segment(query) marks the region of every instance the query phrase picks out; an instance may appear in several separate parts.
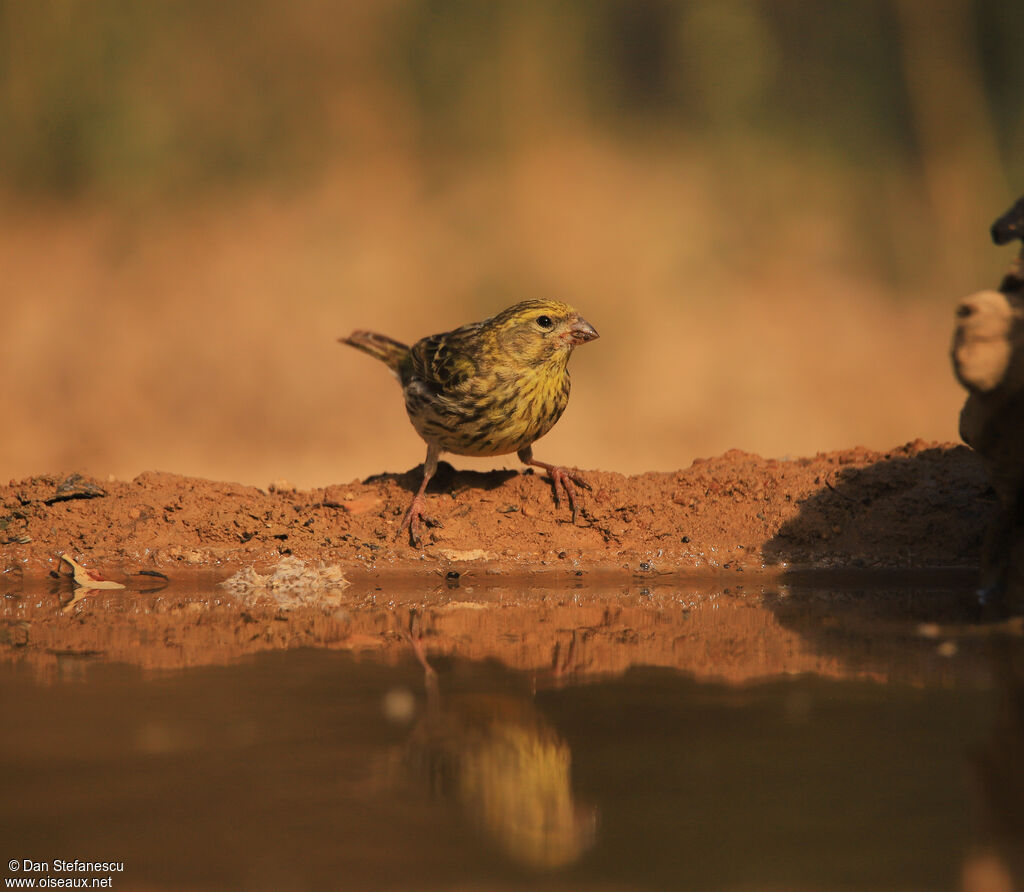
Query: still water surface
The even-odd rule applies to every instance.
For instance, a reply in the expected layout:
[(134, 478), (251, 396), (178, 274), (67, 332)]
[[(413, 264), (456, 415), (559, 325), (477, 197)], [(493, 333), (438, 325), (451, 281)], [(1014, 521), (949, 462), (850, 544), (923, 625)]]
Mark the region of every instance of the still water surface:
[[(949, 595), (915, 588), (873, 594), (797, 589), (736, 597), (653, 598), (650, 612), (680, 611), (679, 624), (664, 623), (668, 652), (714, 646), (689, 668), (625, 664), (614, 671), (576, 671), (567, 660), (543, 673), (510, 667), (500, 654), (473, 659), (434, 651), (430, 611), (415, 615), (397, 660), (353, 651), (304, 648), (245, 656), (226, 664), (156, 671), (95, 657), (61, 655), (47, 674), (23, 659), (0, 663), (0, 752), (3, 758), (2, 853), (6, 859), (120, 861), (114, 889), (522, 889), (879, 890), (1010, 889), (1024, 823), (1022, 649), (1020, 637), (964, 623), (926, 623), (930, 604)], [(620, 648), (635, 647), (636, 637), (619, 633)], [(567, 630), (583, 643), (587, 629)]]

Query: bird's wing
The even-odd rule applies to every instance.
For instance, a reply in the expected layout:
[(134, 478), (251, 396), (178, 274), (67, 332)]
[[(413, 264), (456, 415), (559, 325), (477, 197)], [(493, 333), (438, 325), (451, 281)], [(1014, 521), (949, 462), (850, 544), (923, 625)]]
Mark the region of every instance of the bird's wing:
[(446, 333), (424, 337), (411, 348), (411, 354), (413, 374), (436, 391), (457, 389), (477, 373), (480, 347), (478, 338), (479, 324), (473, 324)]

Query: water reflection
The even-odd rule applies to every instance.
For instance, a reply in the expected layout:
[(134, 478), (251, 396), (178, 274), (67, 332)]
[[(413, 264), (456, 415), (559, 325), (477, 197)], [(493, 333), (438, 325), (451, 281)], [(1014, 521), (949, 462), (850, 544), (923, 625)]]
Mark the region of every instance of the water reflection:
[(57, 593), (26, 593), (8, 600), (0, 670), (0, 748), (7, 768), (0, 831), (14, 858), (109, 857), (127, 862), (121, 889), (715, 889), (788, 890), (960, 889), (977, 892), (1024, 887), (1024, 643), (1017, 628), (967, 622), (961, 611), (971, 585), (873, 588), (862, 581), (825, 590), (802, 581), (780, 586), (645, 583), (645, 590), (501, 591), (420, 592), (409, 598), (363, 590), (323, 610), (237, 603), (210, 592), (97, 595), (63, 613)]
[(964, 876), (969, 880), (984, 865), (982, 876), (1001, 877), (1004, 885), (993, 888), (1024, 889), (1024, 642), (1003, 639), (993, 643), (992, 651), (997, 697), (990, 738), (977, 749), (972, 762), (972, 771), (977, 793), (981, 844), (969, 863)]
[(572, 792), (570, 747), (527, 696), (480, 692), (443, 695), (437, 671), (430, 665), (422, 644), (420, 614), (411, 613), (408, 639), (424, 670), (427, 709), (405, 745), (403, 761), (412, 773), (426, 780), (432, 788), (459, 805), (469, 820), (506, 854), (525, 866), (542, 869), (558, 868), (573, 863), (593, 844), (597, 825), (597, 809), (577, 803)]
[(929, 684), (953, 676), (988, 678), (985, 641), (995, 630), (1020, 635), (1021, 620), (1002, 625), (978, 624), (971, 575), (924, 583), (859, 575), (848, 580), (792, 577), (784, 584), (737, 580), (646, 580), (641, 589), (629, 582), (539, 586), (501, 581), (453, 590), (441, 584), (428, 592), (408, 584), (358, 584), (329, 598), (294, 599), (286, 604), (269, 597), (239, 597), (212, 586), (198, 589), (173, 583), (160, 591), (96, 591), (70, 605), (68, 585), (6, 591), (0, 605), (0, 659), (32, 666), (42, 680), (59, 675), (67, 658), (91, 657), (155, 670), (233, 662), (244, 656), (273, 650), (312, 646), (369, 655), (391, 664), (410, 658), (409, 642), (396, 618), (418, 610), (432, 657), (495, 661), (547, 685), (618, 675), (633, 667), (652, 666), (674, 669), (705, 679), (739, 683), (797, 673)]

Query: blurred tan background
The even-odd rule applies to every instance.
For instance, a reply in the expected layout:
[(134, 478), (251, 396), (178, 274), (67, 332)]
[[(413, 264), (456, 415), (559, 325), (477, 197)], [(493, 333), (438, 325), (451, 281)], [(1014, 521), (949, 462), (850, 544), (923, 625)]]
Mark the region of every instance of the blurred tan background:
[[(573, 357), (574, 395), (560, 425), (535, 449), (539, 459), (629, 472), (675, 468), (734, 447), (779, 457), (863, 444), (882, 449), (913, 438), (954, 440), (961, 394), (946, 359), (955, 299), (998, 282), (1013, 253), (990, 244), (986, 228), (1024, 189), (1024, 31), (1017, 0), (859, 0), (855, 3), (779, 0), (443, 0), (179, 2), (111, 0), (0, 1), (0, 306), (3, 312), (0, 472), (6, 478), (64, 469), (128, 477), (150, 468), (265, 485), (280, 477), (304, 487), (414, 466), (425, 451), (405, 417), (397, 386), (384, 367), (334, 341), (359, 326), (409, 340), (488, 315), (521, 298), (552, 295), (577, 306), (603, 336)], [(514, 456), (494, 462), (455, 459), (461, 467), (517, 466)]]

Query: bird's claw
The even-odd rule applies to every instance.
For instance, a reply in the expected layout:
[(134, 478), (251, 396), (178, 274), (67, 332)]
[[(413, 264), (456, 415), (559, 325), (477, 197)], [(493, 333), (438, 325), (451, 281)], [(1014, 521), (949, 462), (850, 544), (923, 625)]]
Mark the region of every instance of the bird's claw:
[(561, 495), (563, 491), (569, 504), (572, 518), (572, 523), (576, 523), (579, 510), (576, 499), (576, 492), (575, 487), (579, 486), (589, 491), (593, 488), (577, 471), (554, 466), (547, 469), (553, 486), (553, 492), (556, 508), (561, 506)]
[(406, 512), (401, 525), (396, 535), (396, 541), (400, 539), (405, 531), (408, 530), (411, 545), (417, 548), (421, 546), (424, 533), (423, 527), (437, 527), (441, 525), (439, 521), (424, 514), (424, 501), (421, 496), (417, 496), (413, 500)]

